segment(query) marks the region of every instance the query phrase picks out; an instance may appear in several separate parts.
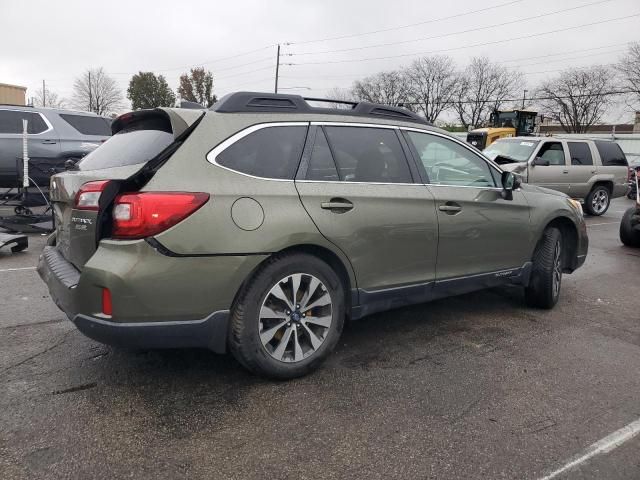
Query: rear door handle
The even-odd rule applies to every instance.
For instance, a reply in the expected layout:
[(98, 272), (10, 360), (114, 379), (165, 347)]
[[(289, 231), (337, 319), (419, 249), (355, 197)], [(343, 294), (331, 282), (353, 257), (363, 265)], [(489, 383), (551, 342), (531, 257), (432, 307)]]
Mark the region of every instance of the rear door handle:
[(458, 213), (462, 210), (462, 207), (458, 204), (454, 202), (446, 202), (445, 204), (439, 205), (438, 209), (441, 211), (446, 213), (450, 215), (454, 215)]
[(328, 202), (322, 202), (321, 207), (322, 209), (334, 211), (336, 213), (343, 213), (350, 210), (354, 207), (353, 203), (345, 199), (341, 198), (333, 198)]
[(570, 172), (567, 170), (563, 170), (562, 174), (563, 172), (563, 174), (567, 174)]
[(54, 140), (44, 140), (43, 139), (42, 144), (48, 144), (50, 145), (58, 143)]

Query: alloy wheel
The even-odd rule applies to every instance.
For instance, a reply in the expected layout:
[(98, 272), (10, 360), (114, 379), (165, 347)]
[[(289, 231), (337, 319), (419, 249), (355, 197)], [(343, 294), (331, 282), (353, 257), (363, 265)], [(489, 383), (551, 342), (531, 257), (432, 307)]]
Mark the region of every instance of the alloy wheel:
[(604, 212), (608, 206), (608, 194), (605, 190), (601, 189), (594, 193), (591, 203), (594, 213), (600, 214)]
[(262, 303), (259, 315), (259, 334), (262, 345), (271, 357), (279, 361), (290, 363), (302, 361), (315, 353), (325, 341), (331, 327), (333, 306), (330, 294), (323, 282), (311, 274), (301, 273), (294, 273), (280, 280), (269, 290)]
[(559, 295), (560, 285), (561, 285), (562, 269), (561, 247), (561, 243), (559, 239), (554, 248), (553, 263), (553, 272), (552, 285), (554, 298)]

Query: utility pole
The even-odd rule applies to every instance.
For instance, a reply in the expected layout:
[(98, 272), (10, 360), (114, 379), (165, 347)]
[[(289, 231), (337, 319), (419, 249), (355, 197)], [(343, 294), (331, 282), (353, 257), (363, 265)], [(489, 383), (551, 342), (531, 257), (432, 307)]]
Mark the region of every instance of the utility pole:
[(523, 96), (522, 105), (522, 109), (526, 108), (525, 107), (526, 93), (529, 91), (526, 89), (524, 89)]
[(46, 88), (45, 81), (43, 78), (42, 83), (42, 95), (43, 107), (46, 107)]
[(88, 74), (88, 85), (89, 105), (89, 111), (92, 112), (92, 95), (91, 76), (91, 72), (89, 69)]
[(278, 91), (278, 86), (280, 59), (280, 44), (278, 44), (277, 47), (277, 58), (275, 74), (275, 92), (277, 95)]

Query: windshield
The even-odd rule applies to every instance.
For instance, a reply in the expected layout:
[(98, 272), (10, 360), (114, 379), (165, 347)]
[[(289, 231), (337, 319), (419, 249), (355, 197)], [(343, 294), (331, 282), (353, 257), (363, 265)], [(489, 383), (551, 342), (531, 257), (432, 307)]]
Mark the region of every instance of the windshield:
[(135, 130), (133, 131), (122, 131), (110, 138), (102, 145), (82, 159), (78, 165), (80, 170), (93, 170), (145, 163), (157, 155), (174, 141), (173, 134), (158, 130)]
[(518, 162), (526, 162), (530, 157), (539, 141), (535, 140), (526, 140), (519, 138), (513, 138), (509, 139), (500, 139), (489, 146), (482, 152), (493, 161), (499, 155), (510, 158)]

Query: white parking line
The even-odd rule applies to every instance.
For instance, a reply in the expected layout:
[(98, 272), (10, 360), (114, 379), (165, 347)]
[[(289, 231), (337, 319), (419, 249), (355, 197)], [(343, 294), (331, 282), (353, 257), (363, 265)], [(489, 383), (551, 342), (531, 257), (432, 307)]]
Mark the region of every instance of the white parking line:
[(586, 449), (582, 455), (574, 460), (569, 462), (559, 469), (540, 479), (541, 480), (550, 480), (567, 471), (585, 462), (596, 455), (609, 452), (620, 446), (640, 433), (640, 418), (611, 434), (596, 442)]
[(595, 226), (608, 225), (614, 224), (618, 224), (620, 222), (607, 222), (603, 223), (599, 223), (591, 224), (587, 223), (587, 227)]
[(30, 270), (34, 270), (37, 268), (35, 267), (22, 267), (20, 268), (14, 268), (4, 269), (0, 269), (0, 273), (5, 272), (17, 271)]

